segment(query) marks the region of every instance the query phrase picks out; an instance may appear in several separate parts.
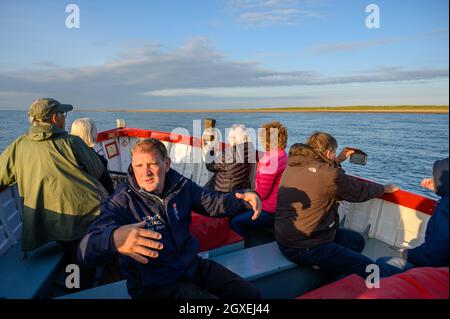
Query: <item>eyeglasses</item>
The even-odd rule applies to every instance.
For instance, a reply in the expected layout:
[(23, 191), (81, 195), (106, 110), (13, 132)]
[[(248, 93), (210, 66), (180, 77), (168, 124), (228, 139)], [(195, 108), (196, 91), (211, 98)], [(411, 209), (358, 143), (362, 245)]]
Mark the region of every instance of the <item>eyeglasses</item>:
[(60, 114), (62, 114), (66, 119), (68, 112), (67, 111), (63, 112), (60, 112)]

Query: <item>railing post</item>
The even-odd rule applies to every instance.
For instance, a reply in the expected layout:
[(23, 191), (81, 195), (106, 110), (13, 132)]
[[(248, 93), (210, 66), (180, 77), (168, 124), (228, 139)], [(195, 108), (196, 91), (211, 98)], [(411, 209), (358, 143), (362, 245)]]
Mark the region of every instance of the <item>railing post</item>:
[(119, 128), (124, 128), (126, 127), (126, 123), (125, 119), (116, 119), (116, 127)]

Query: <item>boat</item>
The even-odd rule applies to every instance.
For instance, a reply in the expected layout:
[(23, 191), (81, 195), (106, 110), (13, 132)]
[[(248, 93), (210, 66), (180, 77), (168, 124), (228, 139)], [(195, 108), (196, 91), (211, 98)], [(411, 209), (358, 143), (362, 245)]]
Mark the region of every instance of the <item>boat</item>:
[[(359, 283), (359, 288), (348, 284), (349, 278), (343, 286), (327, 286), (319, 271), (294, 264), (282, 255), (273, 239), (264, 238), (260, 242), (249, 247), (244, 245), (244, 239), (230, 229), (227, 218), (218, 219), (201, 216), (193, 212), (193, 223), (190, 229), (200, 242), (200, 255), (204, 258), (210, 258), (230, 269), (255, 285), (259, 290), (263, 298), (278, 299), (327, 296), (332, 298), (342, 296), (342, 287), (354, 293), (346, 296), (356, 297), (355, 292), (365, 283)], [(57, 293), (59, 287), (64, 285), (65, 270), (61, 268), (61, 252), (55, 243), (49, 243), (26, 256), (20, 249), (21, 223), (21, 204), (16, 187), (14, 185), (0, 192), (0, 298), (14, 298), (25, 299), (38, 298), (87, 299), (129, 299), (124, 280), (98, 285), (93, 288), (74, 293)], [(423, 242), (427, 223), (436, 205), (436, 200), (403, 190), (398, 191), (363, 203), (354, 203), (342, 202), (339, 209), (340, 226), (357, 231), (364, 235), (367, 243), (362, 253), (374, 260), (383, 256), (399, 256), (402, 249), (418, 246)], [(202, 138), (180, 134), (133, 128), (120, 127), (99, 133), (96, 149), (107, 158), (110, 171), (115, 180), (123, 178), (131, 160), (130, 151), (135, 142), (142, 138), (157, 138), (165, 144), (172, 161), (172, 168), (200, 185), (204, 185), (211, 176), (204, 164), (205, 147)], [(446, 278), (439, 287), (446, 287), (448, 299), (448, 268), (446, 268)], [(325, 288), (327, 293), (314, 295), (314, 292)]]

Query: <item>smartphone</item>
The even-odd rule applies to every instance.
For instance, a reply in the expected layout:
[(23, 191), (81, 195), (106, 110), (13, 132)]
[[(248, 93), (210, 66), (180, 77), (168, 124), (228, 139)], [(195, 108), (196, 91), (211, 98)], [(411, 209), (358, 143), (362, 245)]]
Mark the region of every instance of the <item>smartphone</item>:
[(350, 158), (349, 162), (354, 164), (361, 165), (366, 165), (368, 157), (366, 153), (358, 149), (355, 149), (351, 148), (356, 151), (350, 157)]

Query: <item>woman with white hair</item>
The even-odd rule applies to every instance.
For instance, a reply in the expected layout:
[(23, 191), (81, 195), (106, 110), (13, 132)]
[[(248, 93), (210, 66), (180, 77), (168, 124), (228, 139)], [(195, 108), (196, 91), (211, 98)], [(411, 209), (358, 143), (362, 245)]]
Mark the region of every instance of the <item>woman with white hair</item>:
[[(205, 164), (208, 170), (215, 173), (211, 179), (207, 184), (207, 187), (219, 192), (227, 193), (238, 189), (251, 188), (251, 183), (250, 176), (253, 167), (252, 164), (256, 162), (255, 150), (251, 142), (245, 125), (241, 124), (234, 124), (229, 131), (228, 138), (229, 147), (222, 151), (219, 155), (215, 157), (213, 161)], [(214, 150), (209, 152), (210, 157), (214, 157)]]
[(95, 146), (97, 138), (97, 129), (94, 121), (89, 118), (81, 118), (76, 120), (72, 123), (70, 135), (79, 136), (88, 146), (92, 148), (99, 157), (103, 163), (105, 167), (105, 169), (102, 176), (100, 177), (99, 182), (103, 185), (110, 195), (114, 194), (114, 189), (112, 180), (108, 172), (107, 165), (107, 160), (101, 155), (96, 152), (93, 148)]

